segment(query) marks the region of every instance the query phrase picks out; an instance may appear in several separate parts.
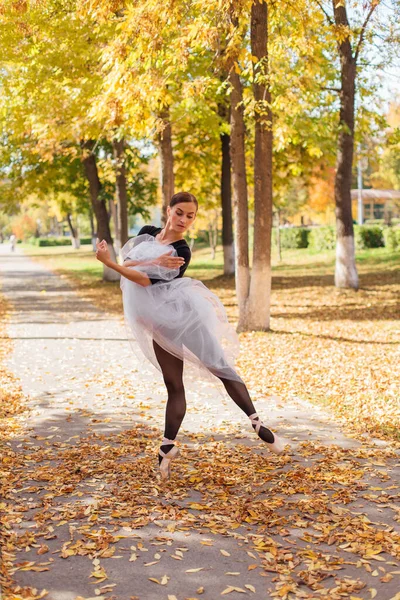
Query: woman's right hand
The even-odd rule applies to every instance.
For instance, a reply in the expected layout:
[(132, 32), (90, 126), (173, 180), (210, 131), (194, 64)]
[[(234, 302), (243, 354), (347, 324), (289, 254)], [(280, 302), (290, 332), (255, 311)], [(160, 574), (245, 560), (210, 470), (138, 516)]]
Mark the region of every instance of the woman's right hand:
[(164, 254), (157, 258), (152, 261), (153, 263), (166, 268), (175, 269), (179, 269), (185, 262), (183, 258), (178, 256), (171, 256), (171, 252)]

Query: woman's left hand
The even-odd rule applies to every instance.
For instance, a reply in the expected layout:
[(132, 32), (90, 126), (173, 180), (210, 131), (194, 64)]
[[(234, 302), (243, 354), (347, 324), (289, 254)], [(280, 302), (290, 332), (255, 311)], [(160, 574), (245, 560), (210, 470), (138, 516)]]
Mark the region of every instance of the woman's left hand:
[(97, 241), (96, 244), (96, 256), (97, 260), (98, 260), (103, 263), (106, 264), (111, 261), (111, 257), (108, 249), (107, 242), (104, 240), (100, 241), (102, 242)]

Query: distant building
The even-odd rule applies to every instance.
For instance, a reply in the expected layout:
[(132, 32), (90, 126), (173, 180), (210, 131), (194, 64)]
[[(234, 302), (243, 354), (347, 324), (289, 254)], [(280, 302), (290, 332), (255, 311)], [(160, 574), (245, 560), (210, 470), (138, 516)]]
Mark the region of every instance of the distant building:
[[(363, 218), (364, 222), (382, 220), (388, 224), (394, 219), (400, 219), (400, 191), (391, 190), (362, 189), (361, 193), (363, 208)], [(355, 189), (351, 191), (352, 201), (352, 208), (353, 218), (358, 221), (358, 202), (359, 190)]]

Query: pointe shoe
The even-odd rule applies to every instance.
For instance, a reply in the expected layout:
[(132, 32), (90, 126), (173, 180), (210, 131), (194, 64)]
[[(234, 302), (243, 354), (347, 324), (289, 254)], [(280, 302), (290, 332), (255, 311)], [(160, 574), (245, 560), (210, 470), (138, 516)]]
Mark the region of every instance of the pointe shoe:
[[(179, 447), (174, 446), (165, 454), (160, 447), (159, 454), (162, 458), (162, 459), (159, 465), (160, 474), (162, 480), (168, 480), (170, 477), (171, 460), (175, 459), (180, 453)], [(164, 441), (163, 445), (167, 445)], [(168, 442), (171, 443), (171, 441)]]
[(263, 424), (260, 418), (257, 413), (255, 413), (251, 415), (250, 414), (249, 418), (254, 429), (259, 436), (260, 427), (263, 427), (272, 433), (274, 440), (272, 443), (266, 442), (263, 440), (269, 449), (275, 454), (280, 455), (284, 453), (287, 442), (282, 438), (278, 436)]

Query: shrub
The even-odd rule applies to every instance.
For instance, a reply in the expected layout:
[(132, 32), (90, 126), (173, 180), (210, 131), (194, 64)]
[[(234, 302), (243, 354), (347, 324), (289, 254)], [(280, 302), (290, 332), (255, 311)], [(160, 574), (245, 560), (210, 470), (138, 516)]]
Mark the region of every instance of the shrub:
[(314, 251), (318, 251), (335, 249), (336, 243), (336, 231), (334, 227), (330, 226), (325, 226), (321, 227), (315, 227), (310, 230), (309, 239), (309, 248)]
[(387, 249), (391, 251), (400, 251), (400, 228), (388, 227), (383, 230), (384, 245)]
[(363, 250), (361, 249), (384, 247), (383, 230), (382, 226), (374, 225), (370, 226), (366, 225), (354, 226), (355, 242), (356, 249)]
[[(280, 228), (280, 240), (282, 248), (290, 249), (307, 248), (308, 246), (308, 239), (310, 231), (309, 229), (297, 227), (289, 228)], [(273, 230), (273, 242), (277, 245), (277, 231), (275, 227)]]
[(49, 237), (43, 238), (39, 237), (39, 238), (32, 237), (28, 240), (30, 244), (40, 247), (59, 246), (66, 246), (71, 245), (71, 238), (67, 237), (53, 238)]
[[(70, 246), (72, 243), (72, 237), (41, 237), (37, 238), (32, 236), (27, 242), (31, 244), (39, 247), (62, 246)], [(91, 237), (80, 238), (80, 243), (83, 245), (88, 245), (92, 243)]]

